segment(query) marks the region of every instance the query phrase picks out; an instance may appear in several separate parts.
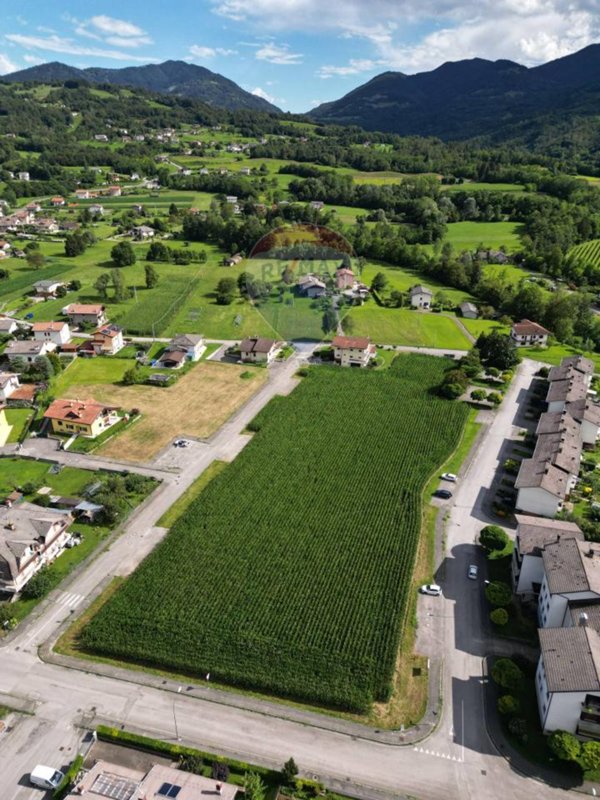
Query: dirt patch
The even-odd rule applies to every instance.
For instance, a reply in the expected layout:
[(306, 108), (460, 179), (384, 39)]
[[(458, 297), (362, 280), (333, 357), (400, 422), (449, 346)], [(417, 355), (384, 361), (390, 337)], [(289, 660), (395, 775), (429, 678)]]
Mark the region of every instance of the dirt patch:
[(255, 374), (251, 380), (240, 378), (241, 374), (249, 371), (247, 367), (204, 362), (197, 365), (171, 387), (97, 385), (86, 387), (88, 394), (98, 400), (120, 406), (128, 410), (139, 407), (143, 417), (123, 433), (109, 440), (97, 450), (96, 454), (120, 459), (143, 462), (151, 460), (174, 436), (186, 435), (204, 438), (213, 433), (247, 400), (260, 388), (267, 378), (267, 371), (260, 369), (249, 370)]

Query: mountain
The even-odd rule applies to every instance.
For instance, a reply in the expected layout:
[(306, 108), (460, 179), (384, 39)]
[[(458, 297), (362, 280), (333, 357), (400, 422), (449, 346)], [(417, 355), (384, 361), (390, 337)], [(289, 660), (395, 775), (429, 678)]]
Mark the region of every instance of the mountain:
[(466, 139), (479, 136), (508, 139), (512, 128), (521, 126), (525, 121), (531, 130), (533, 121), (555, 114), (594, 115), (600, 104), (600, 45), (591, 45), (576, 53), (534, 68), (529, 68), (508, 60), (489, 61), (479, 58), (446, 63), (432, 71), (408, 75), (398, 72), (386, 72), (375, 77), (338, 100), (320, 105), (308, 113), (311, 118), (324, 123), (358, 125), (369, 130), (377, 130), (407, 135), (431, 135), (446, 139)]
[(115, 69), (93, 67), (84, 69), (78, 69), (59, 62), (55, 62), (39, 65), (2, 76), (2, 81), (17, 82), (33, 81), (42, 82), (51, 82), (73, 80), (128, 86), (145, 89), (149, 91), (199, 99), (212, 106), (231, 110), (248, 109), (269, 112), (280, 113), (280, 109), (263, 99), (244, 90), (232, 81), (203, 67), (181, 61), (166, 61), (161, 64), (149, 64), (144, 66)]

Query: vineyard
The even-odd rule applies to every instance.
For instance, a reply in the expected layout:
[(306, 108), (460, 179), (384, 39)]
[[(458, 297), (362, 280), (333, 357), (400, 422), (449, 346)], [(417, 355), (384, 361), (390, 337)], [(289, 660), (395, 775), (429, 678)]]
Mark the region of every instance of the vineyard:
[(569, 255), (573, 260), (582, 262), (596, 267), (600, 267), (600, 239), (596, 239), (578, 245), (570, 250)]
[(78, 644), (83, 651), (200, 676), (210, 673), (213, 680), (329, 706), (361, 711), (389, 694), (421, 524), (421, 493), (427, 480), (457, 446), (467, 415), (466, 405), (440, 400), (431, 389), (440, 384), (446, 364), (442, 359), (416, 355), (399, 356), (388, 371), (372, 372), (325, 367), (314, 368), (289, 397), (276, 398), (251, 423), (256, 435), (235, 461), (210, 482), (162, 542), (84, 629)]

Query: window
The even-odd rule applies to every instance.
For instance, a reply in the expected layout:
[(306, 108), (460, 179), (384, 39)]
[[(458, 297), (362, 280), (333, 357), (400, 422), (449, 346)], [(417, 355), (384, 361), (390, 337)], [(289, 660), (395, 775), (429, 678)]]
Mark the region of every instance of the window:
[(180, 786), (165, 782), (161, 786), (157, 794), (162, 797), (175, 798), (177, 797), (181, 789)]

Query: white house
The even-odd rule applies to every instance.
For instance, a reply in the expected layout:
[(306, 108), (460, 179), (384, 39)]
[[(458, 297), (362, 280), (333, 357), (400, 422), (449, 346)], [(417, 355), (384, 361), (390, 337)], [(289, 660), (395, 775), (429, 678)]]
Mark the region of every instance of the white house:
[(564, 410), (567, 404), (587, 397), (588, 387), (585, 376), (582, 373), (576, 372), (569, 378), (564, 380), (555, 380), (549, 384), (546, 396), (546, 401), (548, 405), (548, 411), (552, 412), (556, 412)]
[(19, 181), (23, 181), (27, 182), (30, 181), (30, 173), (27, 171), (22, 171), (17, 173), (17, 177)]
[(4, 318), (0, 318), (0, 335), (11, 335), (17, 330), (18, 326), (17, 322), (11, 318), (6, 317)]
[(70, 513), (43, 508), (27, 502), (0, 509), (0, 590), (12, 594), (18, 593), (33, 576), (44, 566), (52, 562), (63, 550), (69, 537), (68, 529), (73, 519)]
[(472, 319), (478, 319), (478, 309), (473, 303), (465, 301), (459, 305), (460, 312), (463, 318)]
[(104, 213), (104, 207), (100, 204), (91, 204), (88, 208), (91, 214), (95, 216), (102, 216)]
[(412, 306), (416, 308), (430, 308), (433, 296), (433, 292), (428, 288), (422, 285), (418, 285), (410, 288), (410, 301)]
[(187, 360), (195, 362), (200, 359), (206, 348), (203, 335), (189, 334), (178, 334), (170, 341), (170, 346), (185, 351)]
[(580, 425), (580, 432), (582, 441), (584, 445), (593, 446), (596, 444), (600, 431), (600, 405), (588, 399), (583, 398), (575, 401), (570, 402), (565, 406), (568, 412)]
[(67, 343), (71, 340), (71, 333), (68, 323), (63, 321), (53, 321), (49, 322), (37, 322), (33, 324), (32, 329), (35, 341), (44, 342), (50, 342), (57, 346), (61, 346)]
[(570, 604), (575, 603), (581, 604), (600, 603), (600, 544), (582, 541), (572, 537), (566, 538), (562, 537), (555, 542), (546, 544), (542, 553), (543, 565), (543, 575), (538, 602), (538, 621), (541, 628), (562, 627), (568, 618)]
[(572, 522), (516, 514), (517, 527), (512, 562), (512, 572), (514, 592), (520, 595), (536, 596), (540, 591), (544, 575), (543, 556), (543, 550), (549, 544), (559, 541), (563, 538), (572, 538), (583, 541), (583, 534), (577, 525)]
[(15, 341), (10, 341), (4, 350), (4, 354), (11, 363), (18, 359), (23, 359), (28, 363), (33, 363), (37, 357), (46, 355), (56, 349), (56, 345), (48, 341), (17, 340)]
[(57, 279), (51, 279), (47, 280), (41, 280), (34, 283), (33, 285), (36, 295), (47, 298), (50, 297), (55, 297), (58, 289), (65, 286), (65, 282)]
[(585, 624), (585, 616), (580, 624), (568, 627), (541, 629), (539, 633), (541, 651), (536, 672), (535, 684), (541, 725), (545, 734), (556, 730), (564, 730), (582, 737), (600, 738), (600, 636), (595, 629)]
[(4, 402), (19, 388), (20, 384), (18, 375), (16, 373), (0, 371), (0, 400)]
[(270, 364), (275, 358), (281, 347), (281, 342), (272, 339), (261, 337), (251, 337), (243, 340), (240, 345), (241, 360), (247, 362), (265, 363)]
[(144, 225), (133, 227), (131, 234), (134, 238), (138, 240), (146, 240), (155, 236), (155, 231), (152, 227)]
[(334, 359), (342, 366), (353, 366), (366, 367), (376, 354), (376, 350), (375, 346), (371, 344), (369, 337), (352, 336), (335, 336), (332, 342), (334, 350)]
[(516, 346), (546, 346), (550, 332), (542, 326), (535, 322), (525, 319), (518, 323), (514, 323), (512, 327), (510, 336)]
[(531, 458), (522, 461), (515, 485), (518, 491), (516, 505), (517, 510), (538, 516), (553, 517), (562, 509), (563, 503), (572, 488), (572, 480), (569, 474), (549, 463)]

